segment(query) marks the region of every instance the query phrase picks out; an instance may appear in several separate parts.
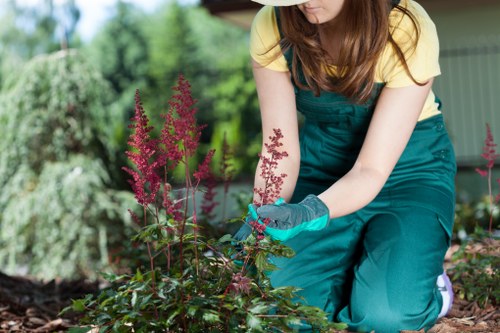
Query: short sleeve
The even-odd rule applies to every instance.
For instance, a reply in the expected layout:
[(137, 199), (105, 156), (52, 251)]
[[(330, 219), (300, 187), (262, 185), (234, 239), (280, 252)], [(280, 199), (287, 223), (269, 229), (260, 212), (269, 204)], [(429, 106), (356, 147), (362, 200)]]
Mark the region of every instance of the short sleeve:
[(288, 68), (286, 60), (281, 51), (279, 44), (280, 36), (276, 20), (276, 16), (274, 12), (274, 7), (270, 6), (263, 6), (256, 15), (252, 23), (250, 34), (250, 55), (257, 63), (266, 68), (277, 71), (284, 72), (288, 71)]
[[(407, 0), (401, 2), (414, 16), (418, 25), (419, 38), (415, 47), (415, 40), (417, 36), (417, 32), (411, 18), (397, 9), (392, 10), (390, 20), (392, 37), (399, 46), (404, 54), (410, 71), (413, 77), (419, 82), (425, 82), (432, 78), (441, 74), (439, 63), (439, 43), (436, 28), (432, 20), (422, 7), (417, 3), (411, 0)], [(377, 81), (381, 81), (385, 83), (387, 87), (392, 87), (394, 88), (408, 86), (414, 84), (412, 79), (405, 69), (392, 46), (389, 42), (383, 53), (377, 69), (378, 75)]]

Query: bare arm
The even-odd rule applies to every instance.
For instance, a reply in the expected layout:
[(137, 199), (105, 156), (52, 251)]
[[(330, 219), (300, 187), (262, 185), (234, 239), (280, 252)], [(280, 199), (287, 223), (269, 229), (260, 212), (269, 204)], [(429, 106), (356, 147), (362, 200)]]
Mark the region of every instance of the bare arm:
[(346, 215), (360, 209), (372, 201), (381, 190), (404, 150), (413, 131), (432, 84), (432, 79), (425, 86), (414, 85), (401, 88), (384, 88), (380, 96), (361, 151), (353, 167), (347, 174), (325, 191), (318, 196), (327, 206), (330, 211), (330, 217), (338, 217)]
[[(252, 64), (254, 77), (256, 84), (262, 120), (263, 141), (261, 154), (268, 155), (264, 146), (265, 143), (270, 143), (269, 137), (273, 135), (273, 129), (280, 129), (283, 135), (281, 151), (286, 151), (288, 156), (278, 162), (278, 169), (274, 172), (277, 174), (283, 173), (287, 175), (284, 181), (283, 187), (280, 194), (286, 201), (290, 200), (294, 190), (298, 175), (300, 162), (300, 151), (299, 147), (297, 114), (295, 100), (295, 95), (289, 72), (279, 72), (264, 68), (253, 60)], [(260, 161), (256, 173), (254, 186), (260, 188), (264, 188), (264, 181), (260, 175)]]

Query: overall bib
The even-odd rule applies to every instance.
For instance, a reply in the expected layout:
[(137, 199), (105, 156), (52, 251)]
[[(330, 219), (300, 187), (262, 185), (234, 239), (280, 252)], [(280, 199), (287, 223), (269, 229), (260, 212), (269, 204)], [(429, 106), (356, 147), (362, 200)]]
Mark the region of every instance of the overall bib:
[[(372, 202), (360, 210), (346, 216), (332, 219), (324, 230), (312, 232), (305, 232), (286, 242), (297, 254), (291, 259), (277, 258), (271, 259), (280, 268), (270, 274), (272, 286), (295, 286), (302, 289), (299, 293), (307, 304), (319, 307), (327, 312), (330, 320), (348, 323), (350, 331), (385, 333), (396, 333), (402, 330), (428, 329), (434, 325), (442, 305), (442, 298), (436, 287), (436, 279), (443, 271), (443, 260), (450, 241), (453, 226), (455, 197), (454, 180), (456, 170), (455, 155), (441, 114), (418, 122), (406, 148), (382, 190)], [(324, 92), (316, 98), (311, 91), (295, 88), (297, 109), (305, 118), (300, 133), (301, 163), (299, 177), (291, 202), (296, 204), (309, 194), (319, 195), (350, 170), (358, 156), (383, 84), (377, 84), (369, 101), (363, 105), (354, 104), (339, 94)], [(312, 332), (311, 326), (303, 325), (298, 330), (302, 332)], [(291, 55), (288, 51), (285, 55), (290, 68)]]

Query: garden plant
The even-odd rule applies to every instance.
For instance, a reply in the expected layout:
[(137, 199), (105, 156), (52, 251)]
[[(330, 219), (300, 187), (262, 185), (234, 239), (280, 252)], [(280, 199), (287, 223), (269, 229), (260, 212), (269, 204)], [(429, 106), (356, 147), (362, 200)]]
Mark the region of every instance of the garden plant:
[[(500, 283), (500, 241), (494, 233), (498, 226), (493, 222), (498, 221), (498, 203), (500, 199), (500, 192), (494, 195), (492, 173), (496, 158), (499, 156), (496, 151), (496, 147), (490, 126), (487, 123), (483, 151), (481, 157), (486, 160), (485, 169), (476, 167), (476, 172), (482, 177), (487, 178), (488, 192), (485, 203), (481, 203), (481, 215), (487, 216), (488, 232), (483, 226), (479, 225), (474, 217), (474, 210), (470, 210), (468, 218), (463, 215), (467, 213), (462, 209), (457, 212), (457, 222), (462, 223), (466, 220), (473, 220), (476, 224), (473, 230), (463, 241), (458, 250), (452, 256), (453, 265), (451, 269), (451, 278), (454, 283), (454, 288), (460, 299), (464, 299), (470, 302), (475, 302), (480, 308), (495, 307), (500, 303), (500, 291), (498, 287)], [(500, 187), (500, 178), (495, 180)]]
[[(143, 108), (138, 90), (135, 97), (135, 114), (132, 120), (128, 156), (133, 166), (123, 168), (131, 177), (130, 181), (137, 203), (143, 208), (141, 213), (130, 212), (140, 231), (132, 239), (136, 250), (141, 249), (146, 253), (145, 265), (136, 265), (135, 270), (124, 274), (103, 274), (110, 285), (95, 296), (91, 295), (74, 301), (65, 311), (73, 310), (85, 313), (80, 327), (71, 328), (69, 332), (132, 332), (291, 332), (304, 322), (323, 332), (345, 328), (345, 325), (329, 322), (326, 314), (321, 309), (303, 304), (297, 294), (297, 289), (293, 287), (272, 288), (267, 273), (275, 268), (269, 260), (270, 256), (293, 256), (293, 250), (264, 235), (265, 224), (252, 221), (245, 214), (232, 220), (251, 224), (253, 233), (245, 241), (236, 241), (229, 233), (217, 239), (206, 235), (204, 225), (208, 226), (218, 221), (202, 221), (204, 217), (212, 218), (214, 176), (210, 166), (216, 150), (210, 150), (195, 170), (191, 160), (196, 153), (203, 126), (197, 125), (195, 101), (192, 97), (189, 83), (181, 74), (166, 114), (162, 115), (164, 122), (159, 138), (152, 137), (153, 128)], [(270, 144), (266, 146), (269, 158), (261, 157), (262, 173), (267, 181), (265, 187), (254, 189), (257, 206), (274, 202), (286, 175), (275, 173), (280, 159), (287, 155), (279, 151), (281, 132), (276, 128)], [(184, 169), (184, 180), (181, 186), (172, 179), (172, 170)], [(197, 195), (203, 188), (205, 192), (203, 204), (197, 205)], [(223, 157), (222, 172), (228, 172), (227, 158)], [(227, 181), (230, 177), (226, 174), (221, 177)], [(227, 154), (228, 147), (222, 147)]]

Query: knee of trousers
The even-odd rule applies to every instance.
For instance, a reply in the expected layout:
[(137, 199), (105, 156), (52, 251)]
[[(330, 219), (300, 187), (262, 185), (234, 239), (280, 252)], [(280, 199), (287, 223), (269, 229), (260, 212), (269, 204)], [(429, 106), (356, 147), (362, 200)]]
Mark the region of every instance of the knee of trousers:
[[(349, 330), (357, 332), (365, 332), (386, 333), (399, 333), (405, 330), (414, 331), (418, 331), (422, 329), (430, 329), (434, 324), (437, 319), (437, 316), (431, 316), (428, 312), (424, 311), (419, 314), (415, 314), (409, 313), (402, 307), (398, 309), (389, 309), (382, 306), (376, 308), (372, 308), (359, 317), (359, 321), (354, 321), (349, 324)], [(354, 309), (350, 309), (354, 311), (357, 311)]]

